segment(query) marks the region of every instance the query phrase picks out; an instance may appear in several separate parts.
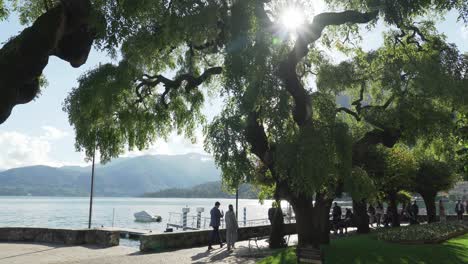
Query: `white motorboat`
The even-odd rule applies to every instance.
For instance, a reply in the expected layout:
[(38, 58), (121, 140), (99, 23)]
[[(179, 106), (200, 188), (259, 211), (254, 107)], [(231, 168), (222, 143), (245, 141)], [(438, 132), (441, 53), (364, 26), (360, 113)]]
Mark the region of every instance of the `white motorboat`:
[(135, 213), (134, 212), (135, 221), (140, 222), (161, 222), (162, 218), (161, 216), (157, 215), (145, 210), (146, 211), (142, 211)]

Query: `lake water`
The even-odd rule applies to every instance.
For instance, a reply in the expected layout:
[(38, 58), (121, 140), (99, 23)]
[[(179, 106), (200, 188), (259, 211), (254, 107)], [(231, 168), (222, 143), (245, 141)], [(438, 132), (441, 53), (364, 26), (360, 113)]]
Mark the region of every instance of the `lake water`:
[[(103, 198), (99, 197), (94, 199), (92, 227), (108, 227), (112, 226), (119, 227), (152, 230), (156, 232), (165, 230), (171, 212), (180, 213), (183, 207), (190, 207), (190, 215), (196, 215), (196, 207), (202, 207), (206, 210), (201, 217), (209, 217), (209, 211), (217, 200), (221, 203), (220, 209), (226, 211), (229, 204), (235, 205), (235, 199), (217, 199), (153, 198)], [(89, 204), (89, 198), (81, 197), (76, 198), (48, 197), (0, 197), (0, 227), (40, 227), (63, 228), (87, 228), (88, 224)], [(245, 206), (247, 219), (267, 219), (267, 211), (271, 205), (271, 201), (266, 200), (263, 206), (258, 200), (239, 199), (239, 220), (243, 219), (243, 210)], [(162, 217), (162, 223), (135, 223), (133, 213), (143, 210), (149, 210)], [(170, 222), (180, 221), (180, 216), (173, 216)]]
[[(161, 232), (165, 230), (169, 220), (180, 223), (181, 215), (173, 215), (170, 220), (170, 212), (181, 213), (182, 208), (189, 207), (191, 211), (188, 216), (196, 216), (196, 207), (202, 207), (206, 210), (201, 217), (209, 217), (209, 211), (217, 200), (221, 203), (220, 209), (226, 211), (229, 204), (235, 205), (235, 199), (177, 198), (106, 198), (98, 197), (94, 199), (92, 227), (119, 227), (150, 230), (154, 232)], [(88, 228), (89, 198), (81, 197), (0, 197), (0, 227), (39, 227), (62, 228)], [(267, 218), (267, 212), (271, 205), (271, 200), (266, 200), (263, 205), (257, 200), (239, 199), (239, 220), (243, 220), (243, 210), (245, 206), (247, 220)], [(162, 223), (145, 223), (135, 222), (133, 214), (143, 210), (149, 210), (162, 217)], [(453, 214), (454, 202), (445, 203), (448, 214)], [(420, 200), (418, 203), (421, 209), (421, 213), (425, 215), (424, 203)], [(341, 206), (347, 207), (351, 206), (351, 202), (339, 202)], [(286, 203), (282, 202), (282, 207), (286, 208)]]

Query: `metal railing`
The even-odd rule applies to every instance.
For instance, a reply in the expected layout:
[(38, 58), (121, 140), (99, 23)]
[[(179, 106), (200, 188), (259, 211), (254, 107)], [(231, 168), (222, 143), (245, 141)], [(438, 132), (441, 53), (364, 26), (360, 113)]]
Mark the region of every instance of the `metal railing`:
[[(210, 225), (211, 217), (200, 217), (200, 223), (199, 228), (197, 224), (198, 216), (194, 215), (187, 215), (186, 227), (193, 229), (209, 229)], [(269, 225), (270, 223), (269, 219), (265, 218), (260, 219), (256, 219), (242, 220), (238, 221), (238, 227), (248, 227), (265, 225)], [(180, 226), (180, 228), (184, 228), (183, 221), (183, 213), (171, 212), (169, 214), (168, 225), (175, 226)], [(285, 223), (295, 223), (295, 217), (291, 216), (285, 215)], [(225, 223), (224, 218), (220, 219), (221, 228), (225, 228)]]

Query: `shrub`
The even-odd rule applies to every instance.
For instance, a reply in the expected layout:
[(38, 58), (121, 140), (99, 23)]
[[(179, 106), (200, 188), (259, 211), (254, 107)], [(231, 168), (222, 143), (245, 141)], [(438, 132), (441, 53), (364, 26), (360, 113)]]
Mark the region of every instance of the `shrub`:
[(408, 243), (439, 243), (451, 238), (457, 235), (461, 235), (468, 232), (468, 225), (466, 222), (462, 223), (458, 222), (447, 222), (445, 223), (435, 223), (420, 225), (405, 226), (405, 227), (387, 229), (380, 231), (377, 235), (378, 239), (387, 241), (391, 242)]

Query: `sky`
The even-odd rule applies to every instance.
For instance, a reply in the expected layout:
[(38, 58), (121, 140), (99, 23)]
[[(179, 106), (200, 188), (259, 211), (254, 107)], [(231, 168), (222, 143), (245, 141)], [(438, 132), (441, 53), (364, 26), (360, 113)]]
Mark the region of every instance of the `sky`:
[[(49, 84), (37, 99), (28, 104), (16, 106), (8, 120), (0, 126), (0, 169), (7, 169), (24, 166), (39, 165), (59, 166), (72, 165), (85, 165), (84, 154), (75, 151), (74, 142), (74, 131), (68, 122), (67, 114), (62, 111), (62, 105), (67, 95), (73, 87), (77, 86), (77, 78), (87, 71), (96, 67), (101, 63), (113, 62), (106, 54), (93, 49), (86, 64), (78, 69), (72, 68), (69, 64), (55, 57), (50, 57), (49, 63), (44, 72)], [(165, 154), (169, 155), (191, 153), (201, 153), (206, 154), (203, 149), (203, 136), (200, 128), (197, 133), (197, 142), (193, 144), (182, 136), (172, 134), (167, 142), (159, 140), (147, 150), (128, 152), (123, 156), (135, 156), (147, 154)], [(455, 43), (462, 52), (468, 52), (468, 27), (457, 21), (456, 13), (450, 12), (446, 16), (444, 21), (440, 21), (437, 25), (438, 29), (447, 36), (449, 42)], [(16, 35), (25, 28), (19, 24), (17, 15), (13, 15), (6, 21), (0, 22), (0, 47), (11, 37)], [(364, 35), (363, 45), (367, 50), (377, 48), (382, 42), (381, 34), (384, 27), (380, 24), (377, 29)], [(204, 110), (209, 120), (215, 116), (221, 109), (221, 99), (209, 99)], [(322, 4), (316, 7), (318, 11), (324, 8)]]

